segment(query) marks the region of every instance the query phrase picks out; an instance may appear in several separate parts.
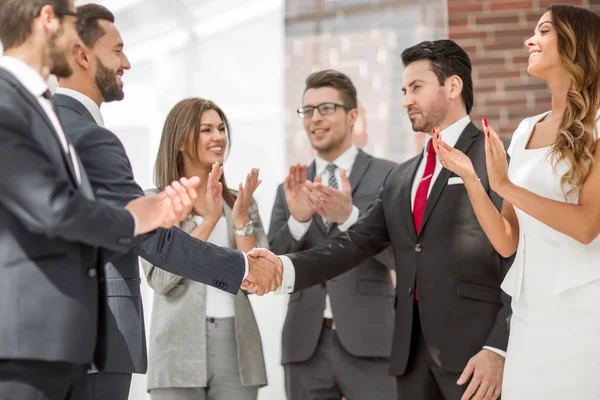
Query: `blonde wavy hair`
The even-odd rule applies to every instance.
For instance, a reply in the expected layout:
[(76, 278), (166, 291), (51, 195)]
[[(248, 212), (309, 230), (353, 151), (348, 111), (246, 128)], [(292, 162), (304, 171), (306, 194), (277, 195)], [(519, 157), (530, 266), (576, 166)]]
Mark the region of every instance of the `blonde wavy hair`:
[(561, 160), (566, 160), (570, 166), (569, 170), (561, 177), (561, 185), (567, 198), (571, 197), (581, 189), (590, 172), (593, 162), (593, 155), (598, 139), (598, 133), (596, 127), (598, 110), (600, 110), (600, 17), (585, 9), (573, 6), (563, 5), (550, 5), (547, 10), (551, 12), (558, 39), (558, 50), (563, 64), (566, 68), (572, 80), (572, 85), (567, 96), (567, 105), (561, 120), (557, 138), (551, 149), (555, 168)]

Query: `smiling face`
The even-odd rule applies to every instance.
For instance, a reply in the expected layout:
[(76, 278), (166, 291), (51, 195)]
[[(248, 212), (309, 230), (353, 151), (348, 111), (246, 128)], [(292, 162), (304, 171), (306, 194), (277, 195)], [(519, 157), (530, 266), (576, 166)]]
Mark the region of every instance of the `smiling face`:
[[(352, 128), (356, 120), (357, 110), (355, 109), (348, 111), (341, 107), (336, 107), (334, 113), (323, 115), (315, 108), (311, 117), (303, 118), (303, 125), (313, 148), (321, 155), (332, 153), (338, 153), (350, 147), (352, 142)], [(303, 99), (303, 107), (311, 106), (316, 107), (324, 103), (329, 103), (344, 104), (343, 98), (340, 92), (334, 88), (331, 87), (309, 88), (305, 93)]]
[(97, 40), (92, 49), (95, 56), (95, 65), (94, 78), (104, 102), (119, 101), (124, 98), (123, 83), (122, 78), (125, 70), (129, 70), (131, 66), (123, 50), (123, 41), (119, 32), (113, 23), (107, 20), (99, 20), (98, 22), (105, 34)]
[(205, 169), (210, 169), (215, 162), (223, 163), (227, 144), (227, 134), (224, 122), (217, 111), (210, 109), (203, 112), (201, 116), (199, 136), (198, 137), (197, 145), (194, 149), (194, 132), (189, 132), (186, 142), (186, 147), (182, 150), (183, 158), (187, 164), (200, 166)]
[(403, 106), (407, 111), (412, 127), (415, 132), (431, 132), (434, 127), (441, 125), (447, 113), (449, 107), (448, 103), (449, 101), (446, 88), (440, 85), (439, 80), (435, 73), (431, 69), (431, 62), (428, 60), (420, 60), (408, 64), (404, 73), (402, 90), (405, 96)]
[(547, 80), (549, 76), (558, 70), (564, 70), (559, 53), (557, 32), (553, 23), (552, 13), (548, 11), (540, 18), (534, 31), (534, 35), (525, 42), (529, 53), (529, 58), (527, 72), (533, 76)]

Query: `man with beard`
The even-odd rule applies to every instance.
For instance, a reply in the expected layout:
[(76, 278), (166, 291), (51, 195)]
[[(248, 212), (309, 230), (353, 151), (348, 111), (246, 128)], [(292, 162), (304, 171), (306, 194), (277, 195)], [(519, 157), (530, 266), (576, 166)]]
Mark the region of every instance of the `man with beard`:
[(4, 0), (0, 5), (0, 38), (6, 55), (0, 58), (0, 169), (3, 175), (0, 186), (0, 399), (57, 400), (74, 398), (77, 386), (92, 359), (97, 337), (98, 293), (97, 245), (116, 251), (126, 251), (139, 240), (133, 238), (162, 226), (170, 227), (185, 217), (196, 197), (197, 178), (175, 185), (157, 199), (138, 199), (117, 207), (95, 200), (87, 176), (63, 131), (53, 107), (45, 80), (50, 72), (65, 78), (72, 73), (67, 57), (77, 38), (75, 28), (77, 17), (72, 0)]
[[(138, 254), (155, 265), (174, 274), (221, 289), (233, 294), (237, 293), (245, 273), (246, 258), (240, 251), (216, 246), (196, 239), (178, 228), (167, 231), (158, 231), (132, 251), (104, 266), (105, 281), (101, 282), (104, 293), (105, 312), (100, 322), (102, 335), (97, 348), (96, 360), (100, 361), (99, 373), (90, 373), (86, 377), (81, 395), (83, 399), (96, 399), (127, 400), (132, 373), (145, 373), (147, 366), (146, 347), (140, 285)], [(74, 145), (89, 176), (92, 188), (99, 199), (118, 205), (125, 204), (132, 199), (143, 195), (143, 191), (134, 180), (131, 165), (124, 148), (117, 136), (105, 128), (100, 109), (102, 103), (122, 100), (124, 96), (122, 74), (131, 67), (123, 49), (123, 41), (114, 23), (114, 15), (105, 7), (95, 4), (88, 4), (77, 8), (80, 19), (76, 27), (80, 40), (74, 51), (74, 74), (60, 79), (60, 87), (55, 95), (65, 132)], [(263, 275), (277, 286), (280, 281), (280, 272), (271, 264), (259, 265), (254, 258), (248, 267), (250, 279), (255, 279), (261, 267)], [(162, 258), (156, 255), (165, 253)]]
[[(280, 257), (284, 267), (284, 291), (293, 292), (323, 282), (349, 270), (365, 259), (376, 254), (391, 244), (395, 255), (397, 275), (396, 302), (396, 316), (389, 372), (397, 378), (399, 400), (440, 400), (495, 399), (500, 395), (505, 352), (508, 338), (507, 319), (510, 314), (510, 305), (499, 289), (510, 263), (495, 251), (478, 222), (461, 179), (438, 163), (430, 136), (421, 154), (392, 169), (376, 199), (367, 212), (346, 232), (329, 240), (329, 245)], [(405, 68), (403, 79), (404, 105), (415, 131), (439, 134), (449, 145), (459, 149), (471, 159), (481, 181), (497, 208), (501, 208), (501, 199), (490, 190), (486, 167), (483, 132), (472, 123), (469, 116), (473, 103), (473, 93), (470, 59), (464, 50), (449, 39), (431, 42), (423, 42), (405, 50), (402, 57)], [(318, 205), (328, 200), (326, 190), (320, 183), (307, 183), (305, 190), (313, 203)], [(276, 262), (277, 258), (265, 250), (254, 250), (250, 255), (266, 256)], [(254, 285), (243, 285), (252, 291)]]

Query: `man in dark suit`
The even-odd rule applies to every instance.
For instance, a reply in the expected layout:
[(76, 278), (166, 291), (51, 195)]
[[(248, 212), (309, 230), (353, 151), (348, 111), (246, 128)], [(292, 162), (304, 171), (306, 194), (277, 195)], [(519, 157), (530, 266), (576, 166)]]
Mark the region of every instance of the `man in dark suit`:
[(135, 242), (134, 236), (143, 234), (160, 226), (170, 227), (183, 218), (191, 207), (198, 182), (187, 187), (177, 185), (175, 195), (163, 195), (158, 199), (138, 199), (117, 207), (95, 200), (86, 174), (74, 150), (66, 138), (53, 107), (45, 79), (50, 71), (59, 76), (67, 76), (72, 72), (67, 58), (76, 40), (75, 23), (77, 19), (72, 0), (8, 0), (0, 3), (0, 38), (7, 54), (0, 58), (0, 167), (3, 177), (0, 181), (0, 359), (0, 399), (48, 399), (55, 400), (71, 398), (76, 392), (77, 385), (92, 359), (97, 337), (98, 293), (97, 245), (115, 251), (127, 251)]
[[(507, 321), (511, 308), (501, 292), (500, 285), (508, 268), (508, 262), (495, 251), (476, 219), (462, 181), (440, 165), (430, 144), (432, 138), (428, 138), (423, 153), (396, 167), (388, 174), (382, 189), (368, 211), (346, 232), (329, 240), (329, 245), (281, 257), (284, 268), (284, 291), (297, 291), (324, 281), (347, 271), (391, 244), (395, 255), (397, 275), (396, 318), (391, 358), (390, 374), (397, 376), (399, 400), (422, 400), (495, 399), (500, 395), (504, 357), (508, 336)], [(449, 39), (421, 43), (404, 51), (402, 56), (405, 66), (403, 91), (405, 95), (404, 104), (415, 131), (431, 132), (438, 127), (445, 142), (463, 152), (471, 159), (480, 179), (499, 210), (502, 200), (490, 190), (486, 171), (483, 133), (471, 122), (468, 115), (473, 104), (473, 97), (470, 60), (465, 51)], [(312, 202), (319, 203), (324, 197), (324, 190), (319, 183), (306, 183)], [(264, 249), (254, 253), (276, 259)], [(254, 285), (243, 285), (253, 290)]]
[[(180, 229), (174, 228), (170, 230), (158, 230), (133, 251), (104, 265), (105, 280), (101, 282), (105, 306), (101, 321), (101, 337), (97, 349), (97, 360), (102, 360), (99, 372), (86, 375), (81, 394), (82, 399), (113, 400), (127, 400), (132, 373), (145, 373), (147, 366), (146, 347), (138, 259), (139, 254), (152, 263), (172, 273), (222, 289), (233, 294), (237, 293), (245, 272), (245, 255), (235, 249), (223, 248), (197, 240)], [(97, 199), (120, 206), (144, 194), (134, 179), (132, 168), (124, 148), (117, 136), (105, 128), (100, 108), (103, 102), (121, 101), (124, 97), (122, 74), (131, 67), (123, 50), (123, 41), (114, 23), (114, 15), (105, 7), (95, 4), (89, 4), (76, 8), (80, 18), (77, 29), (81, 42), (75, 46), (73, 67), (75, 72), (68, 78), (62, 78), (55, 98), (65, 132), (80, 156)], [(249, 273), (257, 268), (252, 259)]]
[[(393, 323), (393, 303), (394, 289), (389, 273), (393, 266), (393, 258), (387, 250), (380, 258), (372, 257), (364, 261), (359, 267), (331, 280), (291, 294), (282, 336), (282, 361), (285, 371), (286, 389), (289, 400), (308, 400), (316, 398), (340, 399), (342, 395), (350, 399), (390, 399), (396, 396), (396, 382), (388, 373)], [(384, 178), (395, 164), (371, 156), (353, 146), (352, 132), (358, 114), (356, 89), (349, 77), (338, 71), (326, 70), (311, 74), (306, 80), (302, 106), (298, 112), (312, 146), (318, 155), (309, 166), (292, 166), (284, 184), (279, 186), (272, 214), (269, 232), (270, 249), (277, 253), (301, 251), (326, 243), (327, 238), (335, 235), (346, 226), (351, 226), (375, 198), (383, 183)], [(330, 196), (326, 208), (315, 211), (300, 187), (308, 179), (326, 183), (336, 196)]]

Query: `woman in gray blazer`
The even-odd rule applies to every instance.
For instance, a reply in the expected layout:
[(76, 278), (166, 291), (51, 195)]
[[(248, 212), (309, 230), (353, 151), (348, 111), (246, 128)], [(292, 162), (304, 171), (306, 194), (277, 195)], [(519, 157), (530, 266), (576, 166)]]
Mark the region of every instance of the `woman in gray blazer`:
[[(149, 285), (155, 290), (150, 332), (148, 378), (148, 389), (152, 400), (256, 400), (259, 387), (267, 384), (266, 374), (260, 334), (247, 294), (241, 290), (235, 296), (222, 291), (161, 270), (144, 261), (143, 266)], [(180, 102), (170, 111), (164, 126), (155, 168), (156, 192), (179, 177), (199, 176), (201, 180), (200, 194), (192, 212), (180, 227), (197, 239), (235, 248), (245, 252), (255, 247), (268, 246), (256, 204), (252, 196), (259, 183), (257, 170), (253, 168), (244, 185), (240, 184), (238, 191), (227, 189), (221, 166), (230, 142), (229, 124), (225, 115), (219, 107), (210, 101), (191, 97)]]

